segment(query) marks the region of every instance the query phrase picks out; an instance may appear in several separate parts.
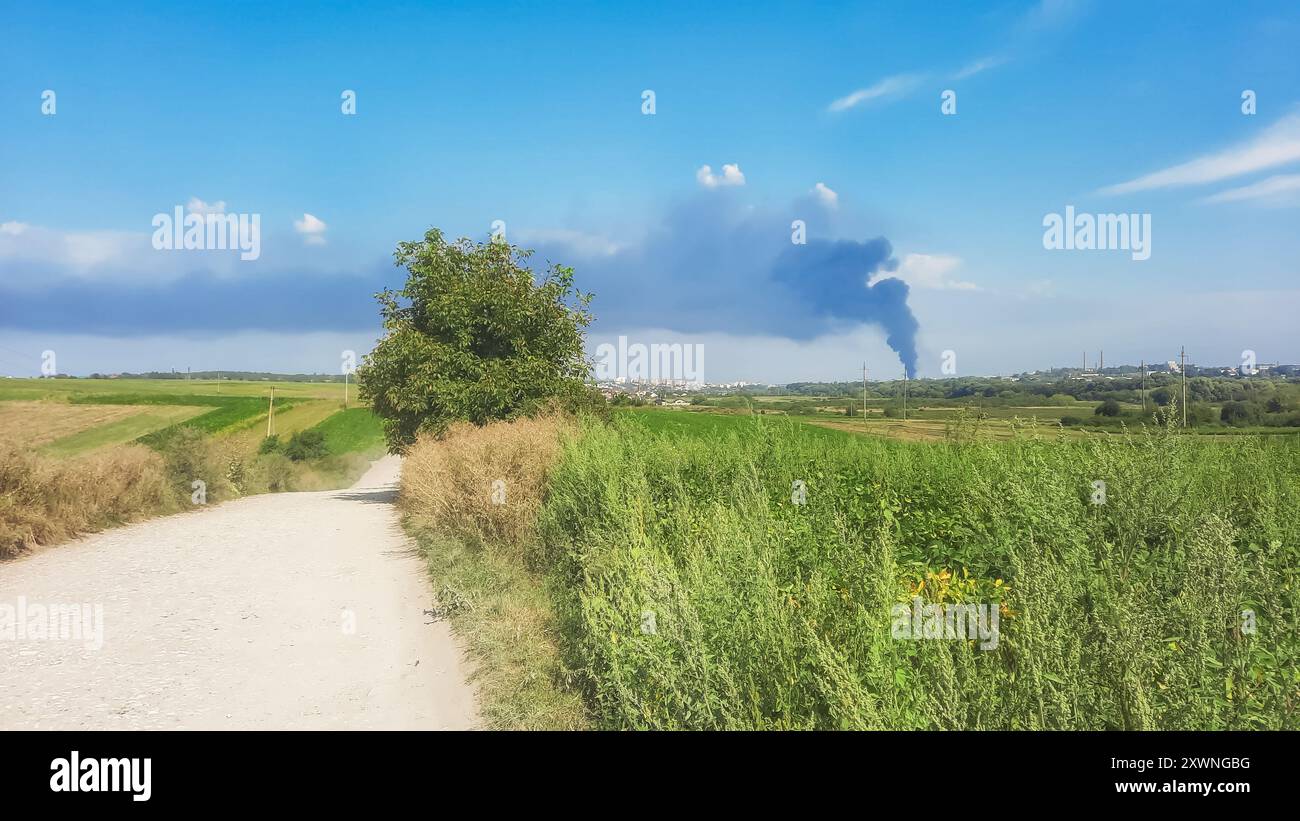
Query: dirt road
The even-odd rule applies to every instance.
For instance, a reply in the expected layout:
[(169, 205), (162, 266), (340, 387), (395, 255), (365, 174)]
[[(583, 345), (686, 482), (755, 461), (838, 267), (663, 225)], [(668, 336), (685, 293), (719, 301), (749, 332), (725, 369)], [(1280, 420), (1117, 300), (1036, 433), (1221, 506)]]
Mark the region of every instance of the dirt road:
[[(426, 572), (399, 526), (393, 502), (400, 460), (388, 457), (376, 463), (351, 490), (261, 495), (109, 531), (0, 565), (0, 729), (462, 729), (475, 725), (474, 695), (448, 624), (427, 614), (435, 607)], [(39, 638), (53, 606), (78, 605), (79, 627), (65, 610), (62, 625), (69, 638)], [(5, 607), (18, 620), (4, 636)]]

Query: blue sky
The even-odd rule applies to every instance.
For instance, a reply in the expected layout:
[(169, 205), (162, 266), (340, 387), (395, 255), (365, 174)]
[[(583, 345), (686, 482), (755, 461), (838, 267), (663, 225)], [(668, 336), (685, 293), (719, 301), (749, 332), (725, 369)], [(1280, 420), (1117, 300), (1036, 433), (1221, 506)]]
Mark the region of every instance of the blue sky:
[[(502, 219), (509, 240), (576, 268), (579, 285), (596, 293), (593, 344), (616, 336), (706, 344), (708, 380), (850, 379), (865, 357), (883, 378), (902, 369), (867, 290), (891, 276), (909, 283), (920, 376), (937, 376), (942, 350), (956, 351), (959, 373), (1004, 373), (1078, 362), (1083, 351), (1105, 348), (1108, 362), (1171, 359), (1183, 343), (1195, 361), (1233, 363), (1249, 348), (1263, 361), (1300, 361), (1300, 269), (1300, 10), (1278, 3), (1120, 3), (1025, 0), (982, 4), (571, 4), (253, 4), (81, 4), (75, 15), (31, 4), (7, 8), (0, 52), (0, 373), (34, 375), (47, 349), (67, 372), (185, 368), (334, 371), (342, 348), (367, 350), (379, 329), (370, 293), (401, 280), (391, 250), (431, 226), (481, 239)], [(261, 258), (244, 262), (229, 251), (156, 252), (149, 243), (154, 215), (192, 204), (200, 210), (261, 215)], [(1042, 219), (1071, 205), (1081, 212), (1150, 214), (1151, 258), (1135, 261), (1128, 252), (1045, 250)], [(862, 269), (819, 265), (817, 249), (884, 238), (891, 255), (851, 254)], [(791, 267), (789, 224), (804, 219), (813, 253)], [(343, 90), (356, 91), (356, 115), (341, 114)], [(941, 113), (943, 91), (956, 92), (956, 114)], [(642, 114), (644, 89), (655, 91), (656, 113)], [(1256, 114), (1242, 113), (1243, 90), (1255, 92)], [(41, 113), (44, 90), (55, 91), (55, 114)]]

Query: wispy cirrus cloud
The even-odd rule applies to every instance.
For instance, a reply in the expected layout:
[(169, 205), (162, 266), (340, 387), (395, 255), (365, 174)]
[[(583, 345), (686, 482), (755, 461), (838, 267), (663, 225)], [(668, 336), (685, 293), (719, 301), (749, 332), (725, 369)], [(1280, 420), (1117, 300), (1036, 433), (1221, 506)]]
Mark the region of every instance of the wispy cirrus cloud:
[(1034, 43), (1066, 28), (1082, 15), (1088, 4), (1087, 0), (1040, 0), (1017, 20), (1005, 37), (1011, 42), (998, 53), (984, 56), (970, 61), (954, 71), (935, 71), (890, 75), (867, 87), (861, 88), (834, 100), (826, 108), (830, 113), (839, 113), (873, 103), (880, 103), (904, 97), (930, 80), (957, 81), (967, 79), (1010, 62), (1013, 54), (1024, 52)]
[(1174, 187), (1207, 184), (1272, 168), (1300, 160), (1300, 112), (1285, 117), (1267, 128), (1258, 136), (1243, 143), (1132, 179), (1100, 189), (1101, 194), (1122, 194)]
[(1285, 174), (1272, 176), (1260, 181), (1248, 185), (1227, 190), (1202, 198), (1201, 202), (1211, 204), (1247, 201), (1272, 201), (1278, 204), (1294, 200), (1291, 195), (1300, 194), (1300, 174)]
[(614, 255), (625, 247), (622, 243), (601, 235), (571, 229), (557, 228), (527, 229), (520, 229), (514, 236), (520, 244), (526, 247), (532, 247), (542, 245), (561, 245), (573, 249), (583, 257), (602, 257)]
[(1008, 57), (997, 55), (992, 55), (975, 60), (964, 66), (952, 75), (952, 79), (957, 80), (966, 79), (998, 66), (1002, 65), (1008, 61)]
[(914, 74), (901, 74), (887, 77), (868, 87), (856, 90), (831, 102), (826, 109), (830, 112), (837, 113), (849, 110), (870, 103), (904, 96), (919, 86), (924, 79), (924, 75)]

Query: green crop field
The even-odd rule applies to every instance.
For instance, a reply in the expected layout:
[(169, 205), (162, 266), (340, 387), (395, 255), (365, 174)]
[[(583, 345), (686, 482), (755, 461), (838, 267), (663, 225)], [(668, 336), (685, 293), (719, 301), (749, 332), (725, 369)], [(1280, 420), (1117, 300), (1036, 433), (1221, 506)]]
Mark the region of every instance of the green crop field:
[[(80, 456), (107, 446), (136, 442), (157, 447), (182, 426), (231, 442), (243, 451), (254, 452), (264, 435), (272, 388), (275, 392), (275, 432), (284, 437), (328, 422), (342, 411), (343, 386), (332, 382), (135, 379), (0, 379), (0, 418), (22, 420), (4, 440), (9, 444), (36, 448), (45, 455), (56, 457)], [(330, 451), (339, 454), (370, 447), (363, 411), (348, 410), (348, 423), (335, 423), (338, 441)], [(15, 414), (5, 414), (5, 407), (15, 408)]]
[[(1210, 440), (1166, 428), (1123, 435), (956, 438), (924, 444), (837, 434), (759, 416), (700, 417), (680, 411), (644, 410), (619, 415), (612, 426), (592, 425), (567, 441), (544, 496), (537, 553), (549, 576), (565, 651), (598, 726), (611, 728), (1150, 729), (1296, 729), (1300, 717), (1300, 439), (1244, 436)], [(900, 640), (895, 607), (981, 604), (1001, 614), (998, 642)]]
[(366, 408), (351, 408), (333, 414), (312, 428), (324, 434), (326, 446), (330, 453), (337, 454), (352, 452), (377, 455), (383, 452), (385, 445), (383, 431), (379, 418)]

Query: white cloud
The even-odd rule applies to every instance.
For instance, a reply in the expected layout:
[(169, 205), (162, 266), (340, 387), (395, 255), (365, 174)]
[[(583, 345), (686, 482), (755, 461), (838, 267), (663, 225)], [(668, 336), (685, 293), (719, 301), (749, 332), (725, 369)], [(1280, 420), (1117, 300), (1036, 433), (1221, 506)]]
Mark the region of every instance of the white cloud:
[(6, 285), (35, 286), (65, 277), (91, 279), (115, 277), (119, 271), (128, 272), (133, 279), (168, 279), (170, 272), (159, 265), (150, 243), (150, 234), (108, 230), (67, 232), (16, 222), (7, 222), (0, 226), (0, 272)]
[(835, 208), (838, 204), (838, 193), (828, 187), (822, 182), (817, 182), (811, 192), (818, 200), (829, 208)]
[(1271, 200), (1277, 203), (1292, 199), (1283, 195), (1300, 191), (1300, 174), (1289, 174), (1285, 175), (1276, 175), (1248, 185), (1223, 191), (1201, 199), (1205, 203), (1219, 203), (1255, 200)]
[(914, 89), (923, 78), (917, 75), (904, 74), (887, 77), (881, 80), (872, 86), (855, 91), (830, 103), (827, 110), (831, 112), (841, 112), (875, 100), (900, 96)]
[(961, 258), (949, 255), (935, 255), (914, 253), (903, 256), (896, 271), (878, 273), (873, 279), (893, 277), (904, 281), (915, 288), (934, 290), (980, 290), (975, 283), (950, 278), (949, 274), (961, 265)]
[(1083, 11), (1088, 4), (1082, 0), (1042, 0), (1024, 16), (1020, 24), (1021, 29), (1029, 33), (1040, 32), (1062, 27), (1076, 19)]
[(320, 219), (308, 213), (304, 213), (301, 220), (294, 220), (294, 230), (304, 237), (304, 243), (311, 245), (322, 245), (326, 243), (325, 233), (328, 226)]
[(1102, 194), (1119, 194), (1170, 187), (1210, 183), (1300, 160), (1300, 114), (1293, 114), (1273, 124), (1257, 137), (1233, 147), (1121, 183), (1101, 189)]
[(41, 350), (56, 350), (59, 371), (84, 376), (94, 372), (107, 373), (180, 370), (190, 367), (195, 371), (214, 370), (218, 371), (241, 370), (304, 373), (338, 374), (341, 351), (352, 350), (360, 357), (372, 350), (381, 330), (285, 332), (255, 330), (217, 333), (155, 334), (136, 336), (102, 336), (59, 331), (26, 331), (0, 327), (0, 376), (30, 377), (39, 375)]
[[(217, 250), (170, 251), (154, 249), (147, 214), (141, 219), (147, 230), (66, 230), (14, 221), (0, 222), (0, 289), (40, 290), (65, 281), (119, 282), (125, 284), (160, 284), (194, 276), (224, 278), (244, 276), (274, 268), (301, 267), (309, 261), (298, 242), (272, 240), (264, 243), (262, 258), (255, 262), (242, 261), (238, 252)], [(340, 273), (374, 261), (364, 257), (344, 260), (339, 253), (331, 255), (329, 273)], [(325, 240), (321, 233), (326, 223), (304, 214), (303, 227), (314, 226), (316, 233), (303, 236)], [(222, 212), (209, 209), (204, 219), (212, 219)], [(202, 204), (200, 208), (214, 209), (224, 203)], [(314, 258), (309, 266), (315, 270), (322, 261)]]
[(621, 244), (605, 237), (568, 229), (524, 229), (517, 232), (515, 236), (519, 243), (526, 246), (555, 244), (567, 246), (580, 256), (612, 256), (625, 248)]
[(989, 69), (996, 67), (1006, 62), (1006, 58), (999, 56), (989, 56), (973, 61), (965, 66), (953, 75), (953, 79), (958, 80), (969, 78)]
[(216, 214), (224, 214), (226, 207), (225, 201), (217, 201), (213, 203), (208, 203), (196, 197), (192, 197), (188, 202), (186, 208), (187, 212), (199, 215), (205, 217)]
[(714, 188), (722, 186), (739, 186), (745, 184), (745, 177), (739, 168), (738, 164), (723, 164), (721, 175), (715, 175), (710, 166), (706, 164), (700, 167), (696, 173), (696, 180), (706, 188)]

